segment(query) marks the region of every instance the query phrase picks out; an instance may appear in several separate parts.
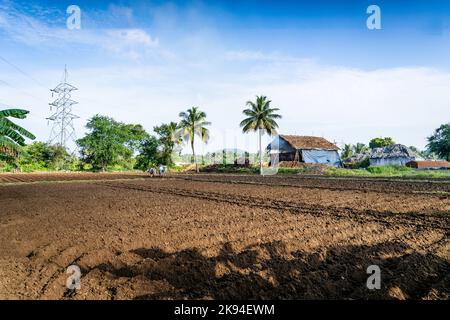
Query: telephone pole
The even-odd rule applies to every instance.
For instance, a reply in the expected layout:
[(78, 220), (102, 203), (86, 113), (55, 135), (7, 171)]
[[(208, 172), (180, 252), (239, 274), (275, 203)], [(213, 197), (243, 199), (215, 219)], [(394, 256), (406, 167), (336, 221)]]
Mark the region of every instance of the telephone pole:
[(50, 110), (55, 112), (46, 120), (54, 122), (53, 123), (48, 143), (53, 144), (57, 144), (67, 149), (70, 142), (75, 142), (76, 138), (73, 124), (73, 120), (79, 118), (78, 116), (72, 113), (72, 106), (79, 103), (71, 99), (71, 92), (78, 89), (67, 82), (68, 75), (66, 65), (65, 67), (62, 82), (53, 89), (50, 90), (53, 98), (56, 94), (56, 100), (49, 104), (50, 106)]

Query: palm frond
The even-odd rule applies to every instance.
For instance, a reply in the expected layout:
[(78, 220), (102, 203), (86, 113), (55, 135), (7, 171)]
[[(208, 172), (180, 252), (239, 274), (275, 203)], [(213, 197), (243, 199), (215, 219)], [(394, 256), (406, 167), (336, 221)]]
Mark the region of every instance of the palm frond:
[(0, 110), (0, 118), (8, 117), (12, 117), (20, 119), (24, 119), (29, 112), (29, 111), (21, 109), (7, 109), (3, 110)]
[(243, 127), (243, 132), (247, 132), (251, 130), (255, 131), (259, 129), (265, 130), (267, 133), (271, 134), (276, 132), (275, 129), (279, 126), (273, 119), (280, 119), (282, 116), (273, 112), (279, 111), (279, 109), (270, 107), (272, 100), (267, 100), (267, 96), (256, 96), (256, 101), (247, 101), (246, 105), (252, 108), (242, 110), (244, 112), (242, 113), (248, 117), (241, 121), (240, 126)]
[(201, 133), (201, 138), (203, 142), (207, 143), (209, 139), (209, 131), (208, 129), (203, 127)]
[(25, 139), (17, 132), (7, 127), (0, 127), (0, 136), (6, 136), (12, 139), (12, 140), (20, 145), (25, 145)]
[(17, 157), (20, 146), (25, 146), (25, 137), (32, 139), (36, 139), (34, 135), (25, 129), (11, 121), (6, 117), (11, 117), (20, 119), (24, 119), (29, 112), (29, 111), (21, 109), (8, 109), (4, 110), (0, 110), (0, 155), (5, 156)]
[(240, 127), (244, 127), (245, 126), (250, 122), (255, 122), (255, 118), (251, 117), (249, 117), (241, 121), (240, 126)]
[(35, 137), (33, 134), (22, 127), (16, 124), (7, 118), (0, 118), (0, 127), (7, 127), (17, 131), (17, 132), (26, 137), (30, 139), (35, 139)]
[(257, 123), (253, 121), (250, 121), (248, 122), (244, 125), (242, 130), (243, 130), (244, 134), (245, 133), (251, 130), (255, 131), (257, 128)]
[(192, 107), (184, 112), (180, 112), (179, 117), (180, 115), (181, 119), (178, 125), (178, 129), (183, 131), (183, 140), (188, 141), (193, 141), (195, 135), (199, 136), (204, 142), (207, 142), (209, 138), (209, 131), (204, 127), (211, 125), (211, 122), (206, 121), (206, 113), (198, 109), (198, 107)]

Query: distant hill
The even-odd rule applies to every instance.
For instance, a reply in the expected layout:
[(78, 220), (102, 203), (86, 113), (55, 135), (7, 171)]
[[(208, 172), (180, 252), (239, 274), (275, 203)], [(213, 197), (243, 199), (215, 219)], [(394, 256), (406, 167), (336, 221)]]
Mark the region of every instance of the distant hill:
[(212, 152), (208, 152), (208, 154), (216, 153), (217, 154), (222, 154), (224, 150), (226, 154), (232, 154), (236, 153), (239, 154), (243, 154), (247, 151), (241, 149), (233, 148), (226, 148), (224, 149), (219, 150)]
[[(241, 149), (235, 148), (224, 148), (226, 149), (218, 150), (213, 152), (209, 152), (203, 155), (196, 155), (197, 162), (203, 164), (215, 164), (226, 163), (230, 164), (234, 163), (234, 160), (245, 155), (246, 151)], [(181, 155), (177, 157), (176, 162), (187, 163), (191, 163), (192, 158), (191, 154), (186, 153)], [(249, 154), (249, 157), (253, 157), (257, 155), (254, 154)], [(225, 151), (225, 160), (223, 154)]]

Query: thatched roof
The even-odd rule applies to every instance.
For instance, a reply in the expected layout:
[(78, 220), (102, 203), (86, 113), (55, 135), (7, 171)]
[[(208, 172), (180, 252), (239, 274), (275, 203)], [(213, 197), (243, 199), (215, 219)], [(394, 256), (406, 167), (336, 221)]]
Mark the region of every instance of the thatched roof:
[(307, 136), (285, 135), (280, 135), (280, 139), (281, 138), (288, 142), (293, 148), (298, 149), (315, 149), (336, 150), (340, 149), (334, 144), (321, 137)]
[(415, 153), (409, 148), (404, 145), (399, 144), (396, 144), (382, 148), (376, 148), (372, 149), (370, 156), (371, 159), (392, 158), (401, 157), (416, 158), (417, 154)]
[(369, 152), (365, 153), (361, 153), (355, 154), (350, 157), (343, 160), (344, 163), (349, 164), (355, 163), (363, 161), (368, 158), (369, 158), (370, 154)]

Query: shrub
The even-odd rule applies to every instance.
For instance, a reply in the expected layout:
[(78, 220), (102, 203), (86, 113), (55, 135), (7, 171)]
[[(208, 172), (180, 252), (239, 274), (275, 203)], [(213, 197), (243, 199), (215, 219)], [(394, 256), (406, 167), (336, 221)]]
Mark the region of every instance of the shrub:
[(411, 173), (415, 171), (414, 169), (403, 166), (391, 165), (393, 166), (371, 166), (366, 169), (369, 172), (373, 174), (382, 175), (394, 175), (398, 174)]
[(347, 167), (351, 169), (361, 169), (368, 168), (370, 166), (370, 162), (368, 157), (360, 161), (352, 163), (346, 164), (346, 168)]

